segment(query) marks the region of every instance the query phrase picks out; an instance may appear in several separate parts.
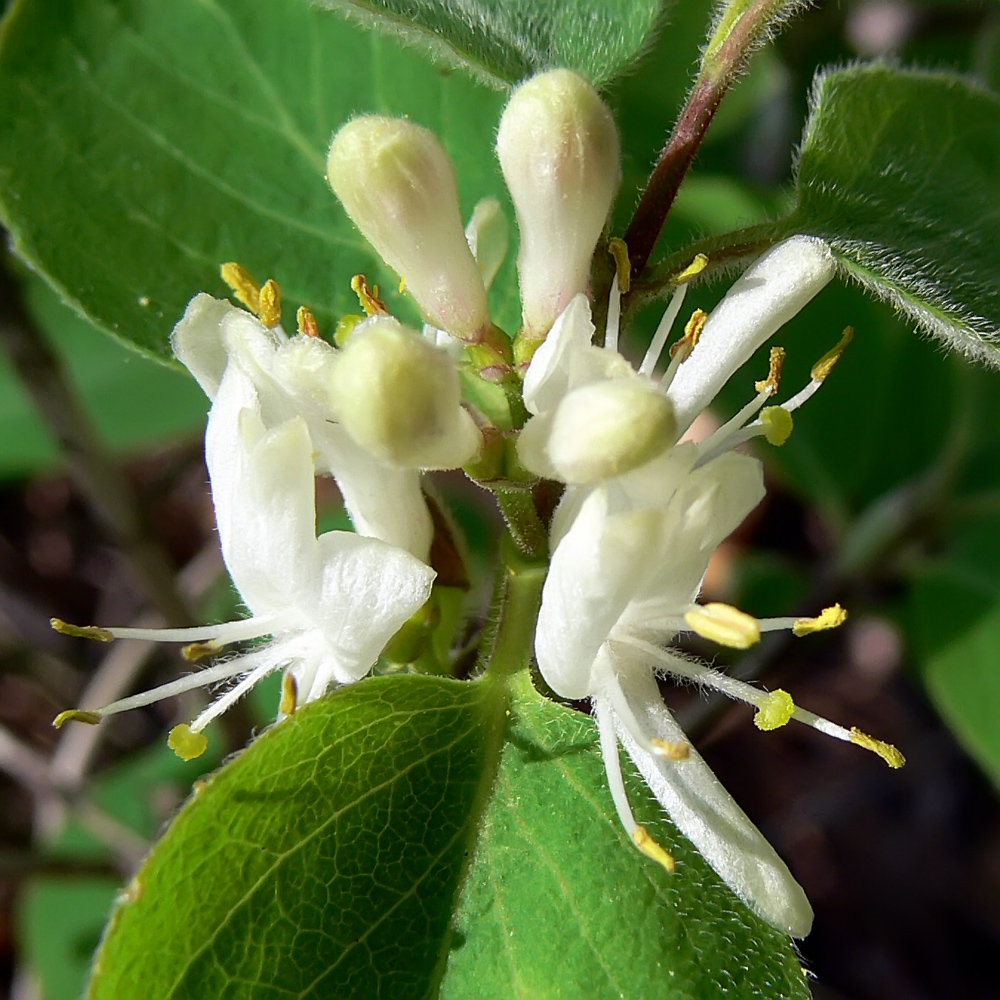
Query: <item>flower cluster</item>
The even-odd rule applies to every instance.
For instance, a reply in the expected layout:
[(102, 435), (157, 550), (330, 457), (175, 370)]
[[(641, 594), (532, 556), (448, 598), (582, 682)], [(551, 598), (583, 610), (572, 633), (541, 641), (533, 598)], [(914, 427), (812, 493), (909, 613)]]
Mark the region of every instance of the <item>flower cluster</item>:
[[(194, 653), (218, 653), (225, 644), (270, 636), (272, 640), (155, 690), (58, 718), (91, 721), (201, 685), (239, 678), (192, 722), (173, 729), (170, 743), (185, 758), (204, 750), (203, 728), (267, 673), (285, 670), (279, 718), (337, 685), (363, 678), (396, 631), (429, 600), (435, 572), (428, 565), (433, 526), (421, 487), (421, 472), (475, 463), (490, 434), (515, 445), (519, 469), (565, 487), (550, 526), (551, 561), (535, 632), (535, 656), (544, 682), (560, 698), (592, 700), (613, 803), (627, 833), (641, 850), (671, 871), (675, 862), (635, 820), (625, 790), (618, 748), (622, 745), (672, 819), (748, 906), (794, 937), (809, 932), (810, 905), (783, 863), (689, 744), (660, 697), (656, 678), (668, 674), (753, 704), (760, 729), (774, 729), (794, 719), (902, 763), (895, 748), (799, 709), (788, 694), (743, 684), (670, 648), (677, 635), (689, 631), (726, 646), (748, 649), (767, 630), (788, 629), (798, 636), (841, 624), (846, 614), (836, 605), (813, 618), (758, 620), (726, 604), (696, 602), (711, 555), (765, 494), (760, 461), (734, 449), (757, 435), (778, 446), (792, 433), (793, 412), (820, 387), (849, 338), (817, 362), (806, 387), (777, 404), (784, 351), (772, 347), (769, 372), (745, 407), (700, 443), (688, 431), (733, 373), (834, 276), (835, 260), (823, 241), (799, 235), (768, 249), (738, 280), (710, 316), (697, 309), (660, 365), (691, 279), (707, 264), (703, 257), (674, 279), (673, 297), (643, 360), (635, 369), (619, 352), (620, 289), (629, 275), (624, 246), (610, 241), (619, 266), (611, 286), (605, 327), (597, 337), (591, 314), (590, 267), (618, 186), (620, 145), (611, 113), (590, 86), (570, 71), (555, 69), (516, 89), (500, 121), (496, 151), (517, 214), (522, 327), (512, 342), (490, 318), (487, 293), (507, 248), (507, 227), (496, 199), (483, 200), (463, 229), (452, 165), (434, 134), (410, 122), (376, 116), (355, 118), (333, 137), (327, 178), (350, 217), (413, 297), (426, 323), (420, 332), (397, 321), (360, 275), (352, 282), (367, 316), (342, 321), (334, 345), (321, 338), (313, 314), (300, 309), (295, 336), (282, 331), (280, 291), (273, 281), (259, 286), (237, 265), (222, 270), (244, 308), (198, 294), (173, 333), (173, 349), (212, 400), (205, 445), (222, 553), (250, 616), (237, 622), (180, 631), (57, 627), (96, 638), (139, 637), (195, 643)], [(479, 379), (515, 391), (523, 418), (501, 429), (463, 402), (456, 358)], [(357, 532), (315, 533), (314, 476), (336, 479)]]

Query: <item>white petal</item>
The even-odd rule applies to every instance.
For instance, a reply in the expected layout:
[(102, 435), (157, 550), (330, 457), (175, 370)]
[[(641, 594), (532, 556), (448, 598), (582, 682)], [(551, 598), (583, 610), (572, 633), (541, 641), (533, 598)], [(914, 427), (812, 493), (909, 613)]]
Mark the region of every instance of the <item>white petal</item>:
[[(650, 788), (671, 819), (744, 903), (769, 923), (793, 937), (804, 938), (811, 928), (813, 912), (804, 892), (764, 836), (747, 817), (694, 749), (686, 760), (665, 760), (644, 750), (618, 718), (616, 724), (620, 740)], [(621, 686), (645, 735), (673, 743), (688, 740), (662, 701), (653, 676), (650, 672), (638, 671)]]
[(209, 398), (214, 399), (227, 364), (227, 350), (222, 337), (222, 322), (229, 314), (243, 312), (227, 301), (217, 299), (205, 293), (199, 293), (189, 303), (182, 318), (174, 328), (170, 340), (173, 353), (189, 370)]
[[(298, 417), (267, 432), (254, 410), (243, 409), (233, 428), (220, 427), (219, 414), (213, 410), (211, 432), (205, 441), (223, 556), (232, 579), (248, 607), (258, 616), (299, 605), (319, 582), (319, 566), (315, 532), (315, 491), (311, 441), (304, 421)], [(227, 371), (220, 397), (231, 379)]]
[(835, 259), (825, 243), (812, 237), (795, 236), (768, 250), (738, 279), (711, 314), (690, 357), (681, 364), (667, 394), (674, 404), (678, 429), (684, 429), (709, 404), (732, 374), (748, 360), (755, 351), (783, 325), (801, 310), (832, 278), (836, 269)]
[(563, 698), (582, 698), (590, 694), (591, 667), (602, 644), (625, 609), (636, 587), (641, 587), (662, 556), (660, 545), (662, 517), (658, 511), (639, 511), (608, 518), (606, 491), (598, 487), (588, 495), (571, 527), (554, 552), (544, 586), (535, 637), (535, 650), (540, 670), (549, 686)]
[(322, 582), (313, 618), (333, 653), (331, 664), (334, 678), (341, 684), (356, 680), (368, 672), (390, 638), (428, 599), (435, 574), (432, 569), (409, 553), (371, 538), (364, 538), (349, 532), (327, 532), (319, 538), (322, 563)]
[(534, 414), (555, 406), (568, 393), (572, 355), (590, 346), (595, 330), (591, 318), (590, 305), (585, 295), (581, 294), (574, 297), (556, 320), (543, 343), (534, 354), (524, 378), (523, 396), (526, 407)]

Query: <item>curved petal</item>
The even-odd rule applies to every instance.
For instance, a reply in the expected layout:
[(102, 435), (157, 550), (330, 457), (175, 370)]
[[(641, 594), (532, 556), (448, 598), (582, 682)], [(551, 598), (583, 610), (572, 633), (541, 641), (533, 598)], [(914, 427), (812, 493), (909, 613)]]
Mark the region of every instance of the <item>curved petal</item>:
[[(646, 751), (616, 715), (616, 728), (624, 747), (661, 805), (675, 824), (744, 903), (770, 924), (798, 939), (808, 935), (814, 914), (804, 892), (766, 839), (744, 813), (694, 749), (685, 761), (666, 760)], [(621, 688), (646, 736), (676, 743), (687, 738), (663, 703), (652, 673), (643, 668), (630, 671)]]
[(343, 684), (357, 680), (367, 673), (390, 638), (428, 599), (436, 572), (409, 553), (373, 538), (364, 538), (349, 532), (334, 531), (320, 535), (321, 583), (311, 615), (331, 651), (329, 666), (333, 679)]
[(189, 303), (182, 318), (175, 326), (170, 338), (171, 347), (175, 355), (189, 370), (209, 398), (214, 400), (228, 361), (227, 348), (222, 337), (222, 323), (230, 313), (243, 312), (227, 301), (218, 299), (205, 293), (199, 293)]
[(590, 347), (595, 330), (591, 317), (590, 305), (585, 295), (577, 294), (555, 321), (545, 340), (533, 356), (524, 378), (523, 393), (524, 402), (529, 411), (536, 414), (557, 405), (570, 388), (570, 375), (573, 355)]
[(554, 552), (543, 590), (535, 637), (535, 650), (540, 670), (549, 686), (563, 698), (584, 698), (591, 690), (591, 668), (600, 648), (631, 599), (636, 588), (642, 586), (661, 558), (662, 514), (656, 511), (640, 511), (608, 517), (606, 491), (597, 487), (582, 504), (574, 522)]
[(709, 405), (730, 376), (750, 358), (754, 351), (803, 308), (833, 278), (837, 264), (827, 245), (821, 240), (806, 236), (794, 236), (768, 250), (737, 280), (711, 314), (690, 357), (680, 365), (668, 391), (668, 397), (674, 404), (678, 430), (683, 431), (703, 409)]

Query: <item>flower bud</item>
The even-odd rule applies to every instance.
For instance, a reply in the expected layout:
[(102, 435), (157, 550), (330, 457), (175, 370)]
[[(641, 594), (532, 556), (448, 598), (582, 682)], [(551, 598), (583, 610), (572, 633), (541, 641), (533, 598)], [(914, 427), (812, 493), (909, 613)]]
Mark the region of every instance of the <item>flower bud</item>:
[(449, 355), (391, 317), (378, 315), (356, 327), (332, 370), (331, 393), (336, 416), (356, 443), (382, 461), (393, 466), (411, 468), (451, 468), (464, 464), (478, 453), (482, 438), (469, 413), (462, 408), (459, 379), (453, 362)]
[(447, 154), (433, 133), (405, 120), (367, 115), (348, 122), (334, 136), (328, 156), (327, 177), (332, 188), (354, 223), (387, 264), (402, 277), (428, 322), (466, 340), (478, 340), (477, 335), (489, 322), (486, 292), (480, 272), (466, 241), (461, 218), (454, 172)]
[(534, 417), (524, 428), (518, 442), (518, 455), (527, 468), (538, 474), (576, 485), (592, 484), (630, 471), (652, 460), (673, 442), (675, 427), (672, 408), (668, 400), (646, 381), (634, 377), (593, 382), (570, 392), (559, 405), (551, 421), (543, 417)]
[(535, 76), (515, 90), (500, 120), (496, 150), (515, 207), (520, 234), (518, 266), (524, 325), (529, 338), (542, 338), (574, 295), (586, 290), (591, 258), (607, 217), (620, 176), (618, 135), (611, 113), (596, 92), (586, 81), (569, 70), (558, 69)]

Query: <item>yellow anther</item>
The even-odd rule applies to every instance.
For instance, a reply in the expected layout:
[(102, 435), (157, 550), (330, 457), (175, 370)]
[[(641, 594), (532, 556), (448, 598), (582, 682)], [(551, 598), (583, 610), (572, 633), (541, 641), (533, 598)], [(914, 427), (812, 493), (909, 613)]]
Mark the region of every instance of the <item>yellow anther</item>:
[(221, 265), (220, 272), (223, 281), (229, 286), (237, 300), (247, 307), (252, 312), (259, 315), (260, 309), (260, 287), (245, 268), (234, 262), (229, 262)]
[(773, 406), (762, 409), (760, 416), (760, 421), (764, 428), (764, 436), (769, 443), (775, 446), (782, 446), (788, 439), (792, 432), (794, 424), (792, 415), (788, 410), (780, 406)]
[(297, 707), (297, 683), (295, 677), (290, 673), (284, 673), (282, 680), (282, 688), (279, 706), (279, 712), (281, 715), (288, 716), (294, 713)]
[(307, 306), (300, 306), (296, 313), (297, 331), (299, 335), (314, 337), (319, 337), (320, 333), (317, 320), (313, 312)]
[(740, 649), (750, 648), (760, 640), (760, 625), (756, 619), (734, 607), (723, 603), (714, 602), (696, 607), (686, 613), (684, 617), (689, 627), (699, 635), (724, 646)]
[(97, 626), (77, 626), (66, 622), (58, 618), (50, 618), (50, 626), (58, 633), (69, 636), (89, 639), (102, 642), (110, 642), (114, 640), (113, 634), (109, 631)]
[(208, 738), (200, 732), (193, 732), (188, 724), (180, 724), (172, 729), (168, 735), (168, 747), (180, 758), (185, 761), (189, 761), (202, 755), (208, 747)]
[(678, 761), (687, 760), (690, 756), (690, 745), (686, 742), (682, 740), (674, 742), (654, 738), (650, 741), (656, 754), (661, 757), (669, 760)]
[(821, 357), (814, 365), (811, 370), (811, 377), (813, 381), (821, 382), (826, 379), (853, 338), (854, 334), (854, 328), (849, 326), (844, 330), (841, 338), (837, 345)]
[(612, 238), (608, 244), (608, 250), (615, 261), (619, 290), (623, 295), (630, 290), (631, 268), (627, 246), (624, 241), (618, 238)]
[(334, 344), (338, 347), (344, 347), (354, 330), (356, 326), (364, 320), (363, 316), (356, 314), (346, 314), (340, 318), (335, 329), (333, 338)]
[(66, 722), (75, 721), (91, 725), (95, 725), (100, 722), (102, 717), (99, 712), (74, 709), (64, 711), (58, 714), (52, 722), (53, 727), (60, 729)]
[(777, 392), (786, 355), (785, 349), (781, 347), (771, 347), (770, 352), (768, 377), (764, 380), (755, 382), (755, 388), (758, 393), (767, 391), (769, 396), (773, 396)]
[(223, 645), (213, 640), (208, 641), (192, 643), (181, 648), (181, 654), (184, 659), (189, 662), (198, 662), (216, 655), (224, 649)]
[(672, 874), (675, 870), (675, 859), (657, 843), (643, 826), (637, 826), (631, 836), (636, 846), (648, 857), (660, 864), (667, 872)]
[(401, 276), (398, 285), (398, 291), (400, 294), (404, 294), (406, 290), (406, 280), (405, 276)]
[(890, 768), (897, 769), (905, 765), (905, 758), (899, 750), (890, 744), (870, 736), (853, 727), (850, 732), (850, 738), (851, 742), (875, 753), (885, 761)]
[(794, 623), (792, 631), (795, 636), (800, 637), (819, 631), (835, 628), (843, 624), (847, 617), (847, 611), (838, 604), (825, 608), (817, 617), (799, 619)]
[(380, 300), (378, 286), (369, 286), (364, 275), (358, 274), (351, 279), (351, 288), (355, 293), (366, 316), (387, 315), (389, 311), (385, 303)]
[(754, 722), (758, 729), (765, 731), (769, 731), (780, 728), (787, 724), (793, 717), (796, 707), (792, 698), (787, 692), (781, 689), (776, 689), (766, 695), (762, 702), (757, 707), (757, 711), (754, 717)]
[(708, 256), (702, 253), (698, 253), (690, 264), (671, 279), (671, 282), (676, 285), (681, 285), (691, 280), (702, 272), (707, 266), (709, 262)]
[(259, 299), (259, 316), (264, 326), (271, 329), (281, 324), (281, 294), (279, 284), (273, 279), (268, 279), (260, 290)]
[(683, 336), (669, 348), (669, 357), (674, 358), (678, 353), (682, 354), (681, 362), (688, 358), (697, 344), (708, 317), (708, 313), (700, 309), (696, 309), (685, 326)]

